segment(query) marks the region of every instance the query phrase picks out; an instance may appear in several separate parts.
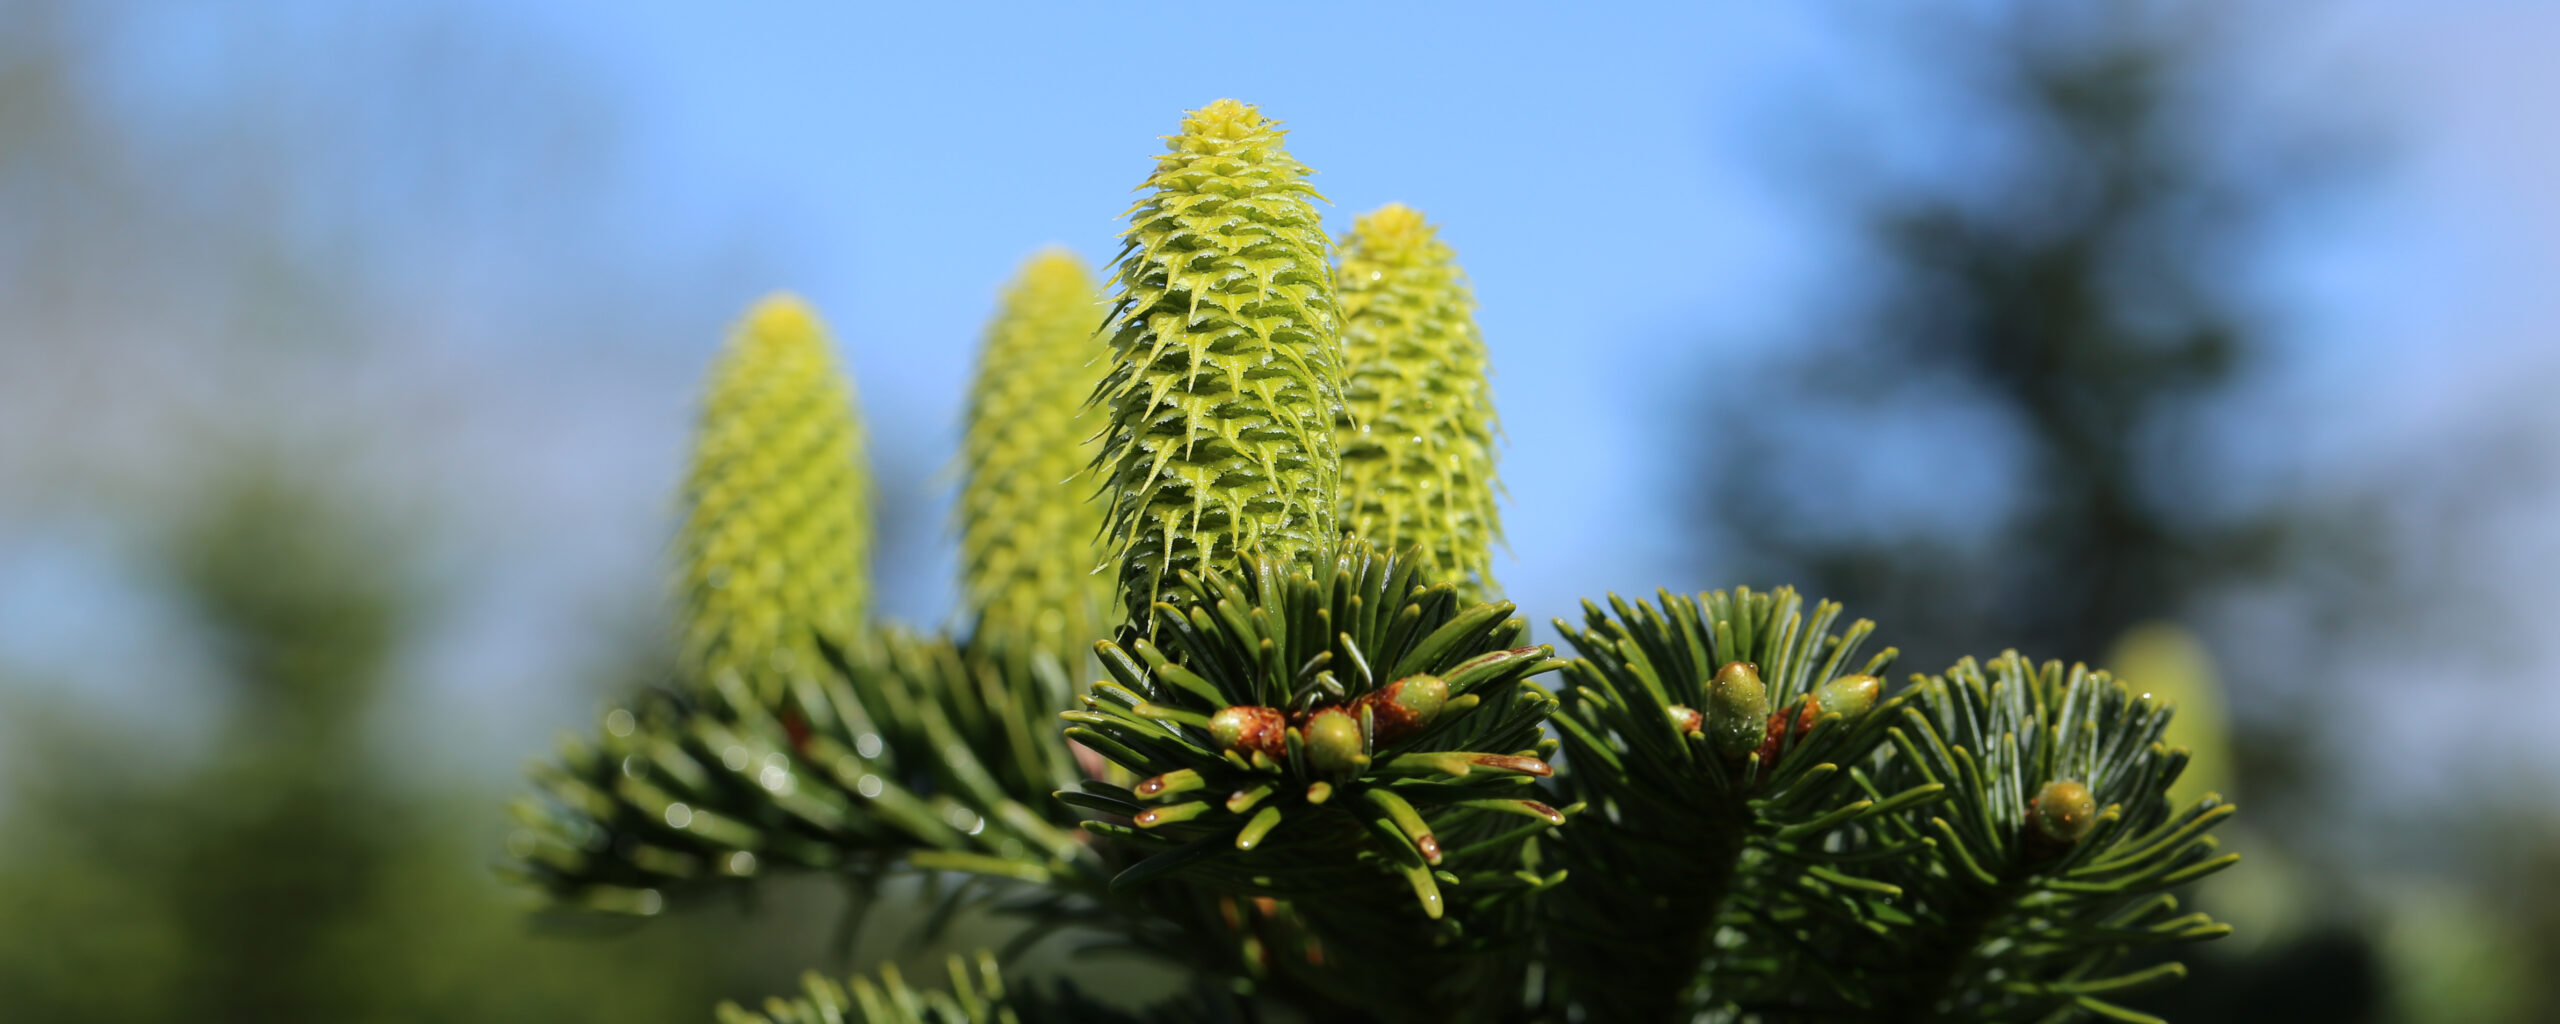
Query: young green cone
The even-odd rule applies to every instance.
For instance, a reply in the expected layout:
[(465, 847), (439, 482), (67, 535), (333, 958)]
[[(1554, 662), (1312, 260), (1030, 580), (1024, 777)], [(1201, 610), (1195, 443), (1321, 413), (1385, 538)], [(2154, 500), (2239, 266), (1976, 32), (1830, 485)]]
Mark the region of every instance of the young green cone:
[(851, 386), (838, 367), (823, 327), (812, 309), (796, 298), (779, 294), (757, 304), (732, 334), (712, 369), (683, 493), (684, 516), (677, 543), (681, 663), (697, 688), (733, 672), (767, 700), (778, 697), (790, 677), (817, 666), (816, 636), (848, 640), (867, 614), (871, 484)]
[(1110, 600), (1110, 578), (1094, 573), (1103, 510), (1078, 478), (1098, 453), (1101, 418), (1076, 385), (1093, 354), (1088, 347), (1102, 310), (1095, 285), (1083, 262), (1060, 248), (1035, 254), (1010, 286), (987, 333), (970, 399), (962, 459), (966, 477), (956, 512), (961, 541), (964, 596), (980, 616), (976, 635), (1030, 650), (1048, 651), (1076, 665), (1103, 630), (1100, 619)]
[(1118, 299), (1105, 329), (1113, 364), (1094, 395), (1112, 423), (1098, 465), (1109, 500), (1109, 536), (1120, 562), (1119, 587), (1132, 619), (1142, 621), (1175, 572), (1225, 564), (1256, 551), (1307, 568), (1336, 538), (1339, 466), (1334, 425), (1341, 412), (1342, 374), (1329, 244), (1303, 178), (1309, 170), (1282, 149), (1282, 131), (1250, 105), (1221, 99), (1187, 116), (1144, 186), (1150, 193), (1130, 210), (1124, 253), (1114, 270)]
[(1341, 426), (1343, 526), (1352, 533), (1392, 550), (1416, 548), (1432, 577), (1456, 584), (1469, 599), (1482, 599), (1491, 588), (1491, 545), (1500, 538), (1494, 444), (1497, 426), (1491, 398), (1484, 344), (1474, 318), (1475, 301), (1451, 251), (1417, 210), (1391, 203), (1358, 219), (1344, 244), (1339, 283), (1344, 319), (1347, 418)]

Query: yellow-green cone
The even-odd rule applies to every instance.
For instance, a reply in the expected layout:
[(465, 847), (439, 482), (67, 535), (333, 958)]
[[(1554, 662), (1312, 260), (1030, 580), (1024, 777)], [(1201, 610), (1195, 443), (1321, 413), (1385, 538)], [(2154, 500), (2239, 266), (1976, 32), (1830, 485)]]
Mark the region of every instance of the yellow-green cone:
[(1103, 508), (1081, 475), (1098, 454), (1102, 414), (1089, 408), (1082, 386), (1102, 308), (1093, 278), (1082, 262), (1065, 250), (1051, 249), (1032, 257), (1006, 292), (999, 312), (987, 330), (969, 406), (962, 458), (966, 477), (957, 510), (962, 552), (964, 597), (979, 614), (977, 637), (1056, 654), (1073, 666), (1105, 632), (1101, 619), (1111, 600), (1111, 577), (1095, 573)]
[(871, 484), (851, 387), (837, 365), (823, 326), (808, 305), (788, 295), (762, 300), (735, 330), (712, 369), (684, 494), (684, 518), (678, 541), (682, 665), (696, 686), (708, 686), (724, 674), (736, 673), (766, 699), (777, 698), (791, 677), (816, 665), (815, 636), (849, 639), (868, 612)]
[(1222, 99), (1188, 115), (1144, 184), (1149, 193), (1130, 210), (1124, 253), (1115, 267), (1117, 302), (1105, 330), (1113, 362), (1094, 399), (1109, 409), (1111, 424), (1100, 462), (1121, 595), (1132, 617), (1141, 621), (1172, 573), (1256, 551), (1309, 567), (1336, 539), (1339, 466), (1334, 424), (1341, 413), (1342, 374), (1330, 248), (1304, 179), (1309, 170), (1284, 151), (1279, 126), (1246, 104)]
[(1416, 210), (1392, 203), (1358, 219), (1344, 244), (1340, 276), (1348, 420), (1340, 428), (1343, 465), (1341, 517), (1347, 531), (1385, 548), (1419, 551), (1432, 578), (1456, 584), (1464, 595), (1479, 600), (1494, 588), (1490, 567), (1492, 545), (1500, 538), (1494, 444), (1497, 431), (1483, 342), (1474, 318), (1474, 299), (1450, 249)]

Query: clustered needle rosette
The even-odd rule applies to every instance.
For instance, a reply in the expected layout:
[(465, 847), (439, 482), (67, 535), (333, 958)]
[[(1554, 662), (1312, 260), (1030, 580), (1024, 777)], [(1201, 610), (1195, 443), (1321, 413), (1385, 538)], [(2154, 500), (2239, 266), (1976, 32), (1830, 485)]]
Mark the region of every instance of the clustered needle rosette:
[(840, 981), (814, 971), (803, 974), (801, 994), (791, 998), (769, 997), (755, 1011), (731, 1002), (717, 1008), (718, 1024), (1189, 1024), (1246, 1019), (1229, 994), (1198, 989), (1141, 1011), (1124, 1010), (1113, 1001), (1088, 994), (1069, 980), (1030, 985), (1005, 982), (996, 955), (982, 949), (970, 956), (952, 955), (946, 958), (947, 991), (921, 987), (909, 982), (894, 962)]
[(1649, 603), (1610, 597), (1608, 610), (1586, 602), (1584, 624), (1554, 623), (1580, 654), (1565, 670), (1569, 685), (1556, 720), (1568, 769), (1559, 780), (1564, 791), (1592, 808), (1558, 844), (1574, 878), (1548, 901), (1560, 982), (1572, 1000), (1604, 1009), (1609, 1019), (1667, 1019), (1684, 1004), (1691, 979), (1711, 964), (1712, 938), (1740, 912), (1744, 927), (1760, 893), (1803, 884), (1866, 884), (1834, 868), (1838, 859), (1910, 852), (1847, 849), (1844, 829), (1863, 818), (1938, 799), (1944, 787), (1926, 781), (1880, 790), (1865, 778), (1889, 721), (1879, 679), (1898, 654), (1891, 648), (1859, 658), (1875, 624), (1861, 618), (1836, 631), (1843, 608), (1832, 601), (1811, 604), (1785, 587), (1761, 593), (1746, 588), (1688, 596), (1665, 592)]
[[(1885, 929), (1804, 929), (1822, 960), (1855, 981), (1850, 986), (1798, 984), (1801, 962), (1772, 960), (1767, 1005), (1832, 1012), (1853, 1009), (1889, 1020), (2041, 1021), (2080, 1012), (2129, 1022), (2153, 1019), (2110, 1000), (2184, 976), (2183, 964), (2167, 960), (2125, 972), (2119, 966), (2131, 950), (2219, 938), (2231, 929), (2202, 913), (2181, 913), (2172, 889), (2234, 865), (2240, 856), (2219, 851), (2210, 830), (2237, 810), (2213, 792), (2181, 805), (2169, 795), (2190, 757), (2164, 740), (2174, 708), (2102, 672), (2053, 660), (2038, 664), (2012, 650), (1984, 664), (1969, 658), (1907, 690), (1889, 733), (1892, 754), (1874, 775), (1875, 788), (1943, 784), (1951, 798), (1931, 806), (1907, 806), (1859, 823), (1867, 845), (1884, 848), (1927, 846), (1933, 856), (1878, 860), (1860, 871), (1896, 891), (1891, 902), (1851, 888), (1804, 895), (1829, 904), (1825, 916), (1884, 922)], [(1856, 998), (1832, 1004), (1824, 996), (1841, 991)]]
[(1041, 727), (1058, 681), (1038, 662), (884, 628), (853, 654), (820, 642), (821, 666), (778, 702), (767, 703), (735, 676), (723, 676), (710, 691), (660, 690), (606, 714), (595, 738), (563, 737), (558, 761), (534, 766), (538, 795), (518, 800), (509, 872), (549, 893), (556, 905), (646, 916), (707, 890), (791, 869), (869, 875), (904, 865), (1055, 884), (1097, 877), (1103, 866), (1076, 834), (1073, 812), (1041, 797), (1078, 774), (1062, 736)]
[(1086, 827), (1151, 852), (1114, 881), (1124, 886), (1175, 873), (1237, 892), (1280, 897), (1358, 892), (1400, 878), (1423, 916), (1442, 917), (1444, 885), (1472, 892), (1550, 884), (1521, 864), (1521, 839), (1564, 822), (1565, 814), (1542, 801), (1532, 784), (1551, 774), (1540, 729), (1555, 699), (1527, 678), (1557, 667), (1551, 648), (1519, 643), (1526, 631), (1508, 602), (1462, 606), (1451, 585), (1426, 583), (1404, 562), (1350, 540), (1313, 574), (1264, 558), (1242, 573), (1185, 574), (1181, 602), (1158, 605), (1162, 647), (1136, 633), (1097, 646), (1109, 679), (1095, 683), (1067, 733), (1138, 777), (1131, 789), (1094, 781), (1064, 798), (1121, 820), (1089, 821)]

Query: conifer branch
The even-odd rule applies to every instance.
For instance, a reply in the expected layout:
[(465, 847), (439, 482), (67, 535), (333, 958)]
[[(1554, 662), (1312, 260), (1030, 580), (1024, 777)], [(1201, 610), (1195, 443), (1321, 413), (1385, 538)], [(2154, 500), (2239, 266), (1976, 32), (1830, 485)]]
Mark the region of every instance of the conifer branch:
[(803, 994), (794, 998), (769, 997), (758, 1012), (725, 1002), (718, 1009), (719, 1024), (1178, 1024), (1230, 1024), (1244, 1019), (1231, 1000), (1212, 991), (1194, 990), (1142, 1011), (1126, 1011), (1086, 994), (1069, 982), (1043, 988), (1008, 985), (1000, 975), (996, 956), (981, 950), (973, 957), (950, 956), (947, 961), (948, 990), (921, 989), (908, 983), (894, 965), (883, 965), (869, 976), (855, 976), (842, 983), (814, 972), (803, 977)]
[(1312, 575), (1274, 559), (1257, 560), (1250, 575), (1183, 575), (1180, 594), (1158, 606), (1157, 643), (1137, 634), (1099, 648), (1110, 680), (1096, 683), (1068, 733), (1145, 779), (1129, 790), (1089, 780), (1072, 800), (1107, 815), (1085, 826), (1145, 855), (1112, 882), (1122, 888), (1182, 880), (1228, 896), (1266, 901), (1261, 913), (1306, 940), (1282, 966), (1312, 988), (1395, 1019), (1446, 1019), (1456, 1007), (1517, 1004), (1518, 994), (1485, 985), (1524, 952), (1533, 898), (1562, 877), (1540, 872), (1529, 839), (1566, 821), (1567, 814), (1535, 798), (1553, 741), (1539, 738), (1555, 700), (1526, 679), (1556, 666), (1547, 647), (1519, 645), (1525, 629), (1507, 603), (1461, 606), (1451, 585), (1428, 583), (1407, 564), (1354, 541)]
[[(2145, 1020), (2112, 999), (2183, 973), (2176, 963), (2124, 970), (2128, 950), (2223, 935), (2167, 891), (2231, 864), (2207, 832), (2234, 810), (2211, 794), (2180, 808), (2168, 795), (2187, 758), (2161, 741), (2170, 711), (2097, 673), (2005, 655), (1883, 694), (1892, 649), (1860, 659), (1873, 625), (1784, 589), (1587, 604), (1570, 663), (1533, 644), (1510, 603), (1481, 603), (1498, 522), (1484, 351), (1455, 259), (1416, 212), (1392, 206), (1360, 219), (1335, 270), (1300, 166), (1255, 108), (1224, 99), (1187, 115), (1133, 209), (1098, 347), (1091, 281), (1061, 252), (1033, 259), (990, 326), (971, 405), (959, 523), (973, 628), (964, 642), (867, 625), (868, 486), (851, 396), (812, 313), (788, 298), (761, 304), (733, 335), (711, 377), (679, 540), (681, 686), (646, 694), (536, 771), (539, 796), (519, 801), (509, 870), (565, 906), (638, 914), (780, 870), (968, 872), (1029, 921), (1011, 949), (1073, 925), (1190, 969), (1198, 991), (1134, 1018), (1065, 988), (1007, 989), (989, 957), (954, 964), (949, 992), (916, 990), (890, 970), (843, 985), (812, 976), (804, 998), (720, 1011), (729, 1024), (1231, 1019), (1278, 1000), (1319, 1019), (2057, 1021), (2083, 1015)], [(1091, 650), (1106, 676), (1076, 698), (1070, 676), (1115, 600), (1127, 621)], [(1055, 385), (1107, 351), (1107, 369), (1088, 399)], [(1079, 465), (1105, 500), (1075, 501)], [(1529, 680), (1562, 668), (1562, 700)]]
[(518, 801), (514, 872), (567, 906), (646, 915), (701, 889), (783, 870), (877, 872), (900, 866), (962, 871), (1029, 882), (1072, 886), (1080, 873), (1099, 890), (1101, 865), (1076, 833), (1073, 815), (1047, 796), (1079, 775), (1060, 735), (1037, 725), (1062, 683), (1051, 661), (1007, 657), (892, 631), (878, 636), (856, 657), (821, 642), (824, 669), (771, 708), (728, 675), (713, 694), (662, 692), (606, 715), (600, 736), (564, 739), (560, 762), (535, 768), (541, 798)]
[(1826, 601), (1808, 609), (1791, 588), (1762, 593), (1745, 589), (1631, 604), (1612, 595), (1609, 612), (1586, 602), (1584, 626), (1556, 623), (1581, 655), (1566, 668), (1571, 683), (1556, 721), (1566, 756), (1559, 788), (1595, 809), (1563, 834), (1560, 847), (1573, 879), (1551, 899), (1551, 943), (1562, 999), (1606, 1020), (1673, 1020), (1700, 997), (1693, 989), (1736, 894), (1790, 885), (1832, 834), (1887, 805), (1928, 803), (1941, 789), (1920, 783), (1859, 800), (1861, 767), (1881, 743), (1890, 714), (1876, 713), (1877, 676), (1896, 656), (1891, 648), (1861, 662), (1857, 653), (1874, 627), (1863, 619), (1834, 634), (1841, 606)]
[(843, 984), (813, 971), (803, 976), (805, 995), (795, 998), (770, 997), (758, 1013), (729, 1002), (720, 1005), (717, 1015), (720, 1024), (1036, 1024), (1039, 1018), (1026, 1019), (1006, 990), (993, 957), (981, 951), (973, 963), (955, 954), (948, 960), (949, 991), (919, 990), (909, 985), (894, 965), (882, 965), (872, 977), (855, 976)]
[(2220, 854), (2208, 830), (2235, 810), (2213, 793), (2181, 808), (2168, 797), (2188, 755), (2161, 742), (2172, 709), (2135, 693), (2103, 672), (2049, 661), (2039, 666), (2010, 651), (1983, 666), (1968, 658), (1941, 676), (1919, 681), (1891, 730), (1894, 754), (1876, 775), (1880, 786), (1943, 783), (1953, 797), (1937, 807), (1908, 807), (1870, 823), (1875, 843), (1930, 841), (1938, 856), (1874, 865), (1872, 877), (1900, 889), (1904, 926), (1886, 930), (1880, 942), (1844, 933), (1825, 937), (1868, 989), (1864, 1003), (1885, 1010), (1885, 1019), (1919, 1021), (2035, 1021), (2072, 1010), (2140, 1020), (2108, 998), (2184, 975), (2172, 962), (2129, 974), (2113, 973), (2125, 953), (2138, 947), (2218, 938), (2230, 930), (2201, 914), (2180, 914), (2170, 889), (2232, 865), (2237, 854)]

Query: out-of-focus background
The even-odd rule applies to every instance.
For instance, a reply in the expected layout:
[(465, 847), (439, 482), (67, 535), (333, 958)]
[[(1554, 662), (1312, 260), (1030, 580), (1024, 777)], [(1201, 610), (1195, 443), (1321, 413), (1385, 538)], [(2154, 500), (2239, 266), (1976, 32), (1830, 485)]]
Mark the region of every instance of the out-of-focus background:
[(2196, 979), (2150, 1003), (2178, 1020), (2521, 1021), (2560, 1010), (2560, 629), (2560, 343), (2560, 8), (2542, 4), (2010, 3), (1625, 6), (1292, 4), (1231, 26), (1199, 4), (943, 6), (422, 3), (189, 4), (0, 0), (0, 1015), (16, 1021), (705, 1020), (712, 1000), (777, 992), (827, 957), (831, 891), (630, 929), (536, 927), (493, 873), (522, 761), (661, 668), (662, 565), (695, 382), (730, 320), (768, 289), (798, 290), (829, 316), (861, 391), (883, 489), (878, 591), (890, 616), (936, 625), (953, 614), (948, 465), (979, 326), (1016, 263), (1044, 242), (1108, 260), (1124, 204), (1182, 110), (1233, 95), (1288, 121), (1337, 222), (1394, 199), (1441, 222), (1476, 282), (1507, 435), (1507, 592), (1540, 622), (1604, 592), (1795, 583), (1877, 619), (1916, 671), (2006, 648), (2109, 665), (2180, 701), (2203, 787), (2238, 798), (2243, 864), (2187, 896), (2240, 931), (2190, 955)]

